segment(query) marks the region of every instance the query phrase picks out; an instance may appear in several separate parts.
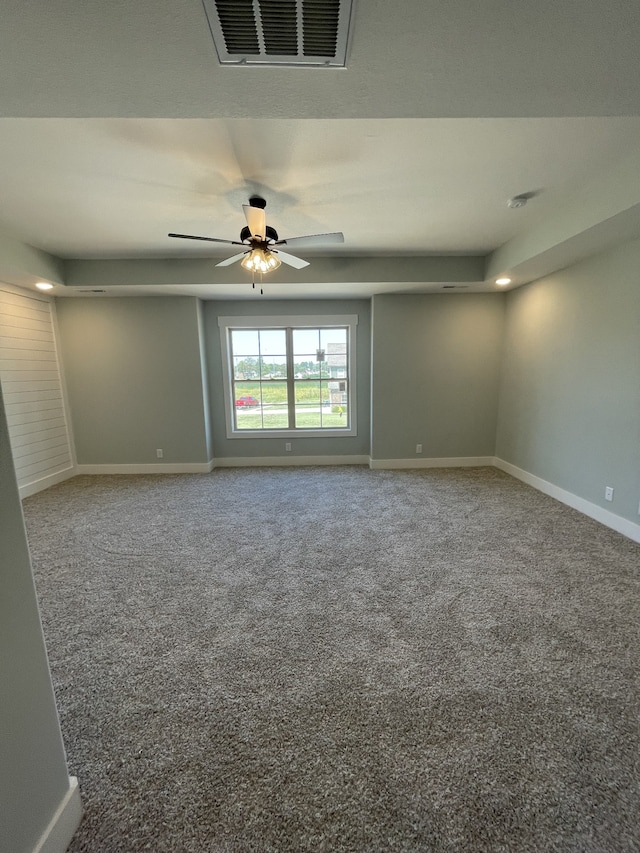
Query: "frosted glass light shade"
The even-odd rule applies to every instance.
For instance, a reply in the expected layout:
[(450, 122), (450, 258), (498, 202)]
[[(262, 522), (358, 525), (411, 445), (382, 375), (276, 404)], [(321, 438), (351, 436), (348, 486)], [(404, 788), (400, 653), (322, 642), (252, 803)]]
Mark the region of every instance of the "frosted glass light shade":
[(245, 256), (241, 262), (241, 266), (249, 272), (253, 272), (268, 273), (278, 268), (281, 264), (280, 259), (269, 250), (258, 247), (253, 249)]

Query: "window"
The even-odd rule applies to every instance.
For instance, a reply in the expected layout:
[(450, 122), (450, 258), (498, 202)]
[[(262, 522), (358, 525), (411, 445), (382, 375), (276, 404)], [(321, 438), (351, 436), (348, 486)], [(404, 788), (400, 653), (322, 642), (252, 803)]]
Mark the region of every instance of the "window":
[(356, 435), (355, 398), (355, 334), (357, 316), (299, 317), (219, 317), (224, 375), (227, 437), (246, 437), (302, 434), (307, 436)]

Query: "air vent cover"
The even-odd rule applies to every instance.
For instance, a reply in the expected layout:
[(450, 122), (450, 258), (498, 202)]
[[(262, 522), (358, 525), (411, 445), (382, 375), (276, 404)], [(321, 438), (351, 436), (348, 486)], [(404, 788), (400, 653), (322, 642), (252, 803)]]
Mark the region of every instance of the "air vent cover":
[(295, 65), (333, 67), (345, 67), (353, 12), (354, 0), (202, 0), (221, 64), (250, 65)]

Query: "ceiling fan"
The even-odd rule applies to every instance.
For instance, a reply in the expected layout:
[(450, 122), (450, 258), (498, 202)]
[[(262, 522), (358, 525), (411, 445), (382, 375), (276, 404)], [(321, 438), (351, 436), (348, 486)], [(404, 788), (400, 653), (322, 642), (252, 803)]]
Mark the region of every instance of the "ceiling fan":
[(266, 202), (261, 196), (251, 196), (248, 205), (243, 205), (247, 225), (241, 229), (239, 241), (185, 234), (169, 233), (169, 237), (213, 242), (244, 246), (243, 251), (220, 262), (215, 266), (222, 267), (230, 265), (240, 260), (243, 268), (253, 273), (267, 273), (278, 268), (282, 262), (297, 269), (301, 269), (309, 265), (309, 262), (288, 253), (277, 247), (284, 246), (312, 246), (331, 243), (344, 243), (344, 236), (342, 232), (337, 232), (280, 239), (275, 229), (267, 225), (265, 212)]

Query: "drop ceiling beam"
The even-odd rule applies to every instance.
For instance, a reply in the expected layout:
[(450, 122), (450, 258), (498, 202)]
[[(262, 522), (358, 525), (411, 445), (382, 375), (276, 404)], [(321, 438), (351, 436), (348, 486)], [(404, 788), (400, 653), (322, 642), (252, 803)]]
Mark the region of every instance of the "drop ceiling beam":
[[(265, 281), (286, 284), (360, 282), (482, 282), (485, 260), (484, 256), (360, 257), (341, 256), (333, 258), (309, 258), (311, 265), (303, 270), (290, 269), (283, 264), (277, 271), (265, 277)], [(65, 284), (69, 287), (96, 288), (138, 285), (161, 286), (171, 285), (242, 284), (247, 282), (248, 274), (237, 264), (231, 267), (219, 268), (215, 266), (221, 258), (173, 259), (93, 260), (69, 260), (65, 262)]]
[(0, 227), (0, 280), (13, 285), (24, 287), (31, 287), (38, 281), (45, 281), (55, 284), (64, 284), (63, 273), (63, 262), (58, 258), (21, 241), (6, 229)]
[(628, 157), (615, 162), (603, 173), (581, 185), (566, 204), (553, 215), (547, 217), (536, 226), (507, 242), (488, 257), (485, 274), (487, 281), (502, 275), (509, 275), (516, 286), (544, 276), (612, 246), (640, 236), (640, 149)]

